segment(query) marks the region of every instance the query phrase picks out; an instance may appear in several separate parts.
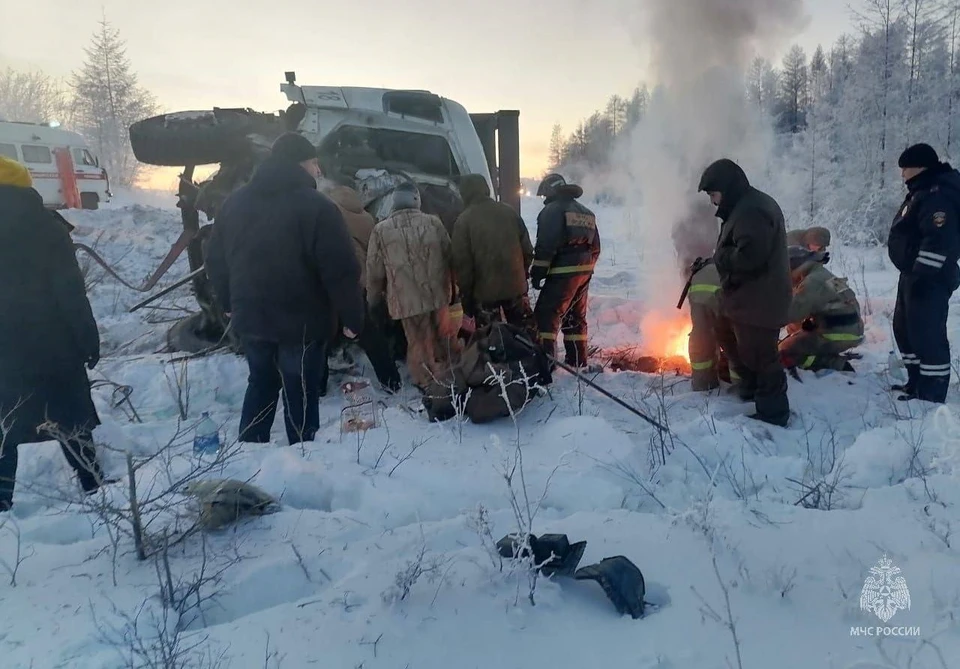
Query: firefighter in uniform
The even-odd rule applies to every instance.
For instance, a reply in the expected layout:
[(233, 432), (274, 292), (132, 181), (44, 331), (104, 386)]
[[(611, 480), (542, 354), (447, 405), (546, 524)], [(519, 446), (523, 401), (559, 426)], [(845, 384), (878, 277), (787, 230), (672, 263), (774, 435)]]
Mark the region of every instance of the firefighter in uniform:
[(713, 208), (709, 203), (696, 203), (690, 215), (680, 220), (674, 227), (672, 236), (675, 248), (688, 285), (685, 293), (690, 305), (691, 330), (688, 342), (688, 356), (691, 366), (691, 386), (693, 391), (707, 391), (719, 387), (719, 379), (730, 381), (728, 364), (717, 339), (716, 328), (721, 316), (721, 284), (719, 272), (712, 261), (719, 227)]
[(908, 383), (891, 388), (904, 393), (897, 398), (902, 401), (917, 399), (938, 403), (945, 402), (951, 374), (951, 363), (946, 324), (950, 296), (960, 285), (960, 268), (957, 264), (960, 253), (960, 174), (950, 164), (941, 162), (934, 149), (925, 143), (907, 148), (900, 157), (899, 164), (908, 193), (892, 224), (888, 240), (888, 256), (900, 272), (893, 322), (894, 337), (908, 372)]
[(829, 253), (811, 251), (799, 246), (792, 246), (788, 249), (794, 290), (786, 328), (789, 335), (778, 345), (784, 367), (789, 369), (800, 368), (815, 371), (826, 369), (841, 371), (854, 371), (851, 364), (839, 355), (863, 343), (864, 325), (856, 296), (845, 279), (834, 276), (824, 265), (829, 259)]
[(562, 330), (565, 349), (565, 364), (579, 368), (587, 366), (587, 313), (589, 284), (601, 249), (595, 214), (576, 200), (584, 193), (580, 186), (567, 183), (560, 174), (548, 174), (540, 184), (536, 195), (545, 197), (544, 207), (538, 216), (536, 242), (530, 275), (533, 287), (540, 291), (534, 312), (538, 333), (538, 341), (548, 355), (555, 356), (557, 331)]
[(691, 385), (693, 391), (706, 391), (719, 387), (719, 378), (722, 373), (721, 366), (725, 362), (716, 337), (716, 327), (721, 315), (720, 291), (721, 287), (720, 276), (715, 264), (711, 260), (690, 277), (690, 286), (687, 299), (689, 300), (692, 329), (688, 340), (688, 354), (692, 372)]

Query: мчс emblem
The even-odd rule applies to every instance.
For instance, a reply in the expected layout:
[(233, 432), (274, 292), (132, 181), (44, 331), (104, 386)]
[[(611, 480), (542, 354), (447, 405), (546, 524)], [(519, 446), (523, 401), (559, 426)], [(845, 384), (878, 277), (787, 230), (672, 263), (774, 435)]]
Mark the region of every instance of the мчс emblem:
[(939, 211), (933, 214), (933, 221), (935, 226), (939, 227), (943, 226), (946, 220), (946, 216), (945, 212)]
[(887, 557), (883, 556), (874, 567), (870, 568), (871, 575), (866, 578), (860, 597), (860, 606), (861, 610), (874, 613), (880, 620), (886, 623), (895, 615), (898, 610), (909, 610), (911, 605), (910, 594), (904, 577), (896, 575), (902, 571)]

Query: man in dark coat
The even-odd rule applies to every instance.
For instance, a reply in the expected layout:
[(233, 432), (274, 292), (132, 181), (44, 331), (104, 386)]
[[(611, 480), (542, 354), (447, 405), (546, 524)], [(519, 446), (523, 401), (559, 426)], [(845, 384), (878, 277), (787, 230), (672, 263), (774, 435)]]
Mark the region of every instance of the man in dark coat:
[(558, 329), (562, 331), (565, 349), (565, 364), (581, 368), (587, 366), (587, 313), (590, 282), (601, 251), (600, 237), (594, 213), (576, 200), (583, 194), (582, 188), (575, 184), (568, 184), (560, 174), (548, 174), (540, 183), (537, 194), (544, 197), (544, 206), (537, 218), (537, 235), (532, 266), (530, 274), (533, 287), (540, 292), (534, 311), (539, 343), (548, 355), (555, 356), (555, 346)]
[(325, 392), (327, 348), (336, 333), (337, 323), (342, 323), (344, 334), (351, 339), (361, 332), (366, 314), (360, 283), (360, 267), (344, 219), (336, 205), (317, 191), (318, 166), (315, 147), (303, 136), (288, 132), (275, 141), (269, 158), (260, 165), (250, 182), (230, 195), (223, 204), (206, 249), (205, 266), (218, 296), (242, 344), (250, 372), (240, 425), (240, 441), (268, 443), (279, 396), (283, 390), (286, 433), (291, 444), (313, 440), (319, 427), (319, 399)]
[(792, 292), (784, 219), (781, 209), (774, 199), (751, 186), (743, 170), (730, 159), (720, 159), (704, 170), (698, 190), (707, 192), (722, 222), (714, 262), (720, 274), (724, 316), (717, 333), (721, 346), (727, 354), (732, 374), (740, 376), (739, 392), (742, 399), (755, 401), (757, 413), (750, 417), (785, 427), (790, 417), (786, 377), (778, 352), (779, 330), (786, 324)]
[(947, 163), (942, 163), (934, 149), (926, 144), (917, 144), (905, 150), (898, 161), (908, 193), (892, 224), (888, 240), (888, 255), (900, 273), (893, 323), (894, 336), (908, 373), (908, 383), (892, 388), (904, 393), (897, 398), (902, 401), (917, 399), (937, 403), (945, 402), (951, 374), (951, 360), (946, 328), (949, 299), (960, 285), (960, 174)]
[(92, 430), (101, 423), (93, 403), (85, 365), (91, 369), (99, 362), (100, 336), (86, 293), (83, 279), (66, 226), (45, 209), (40, 195), (32, 187), (29, 172), (20, 164), (0, 156), (0, 312), (4, 315), (0, 322), (0, 512), (12, 506), (19, 444), (50, 440), (58, 440), (69, 463), (76, 472), (83, 490), (91, 493), (105, 483), (93, 443)]
[(483, 328), (494, 320), (505, 322), (527, 331), (533, 342), (537, 336), (528, 294), (528, 278), (530, 265), (533, 260), (533, 248), (525, 223), (518, 213), (508, 205), (492, 199), (486, 178), (478, 174), (468, 174), (461, 179), (460, 192), (466, 206), (453, 226), (452, 245), (454, 268), (465, 315), (477, 319), (477, 328)]

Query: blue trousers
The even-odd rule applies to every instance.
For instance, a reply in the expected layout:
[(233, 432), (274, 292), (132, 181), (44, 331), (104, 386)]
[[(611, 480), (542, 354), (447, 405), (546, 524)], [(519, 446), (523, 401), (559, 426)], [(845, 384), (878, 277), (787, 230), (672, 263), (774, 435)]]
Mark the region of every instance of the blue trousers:
[(893, 321), (894, 337), (908, 373), (907, 393), (921, 400), (938, 403), (945, 402), (951, 376), (950, 350), (946, 325), (950, 297), (953, 291), (936, 277), (920, 277), (909, 275), (900, 275)]
[(293, 345), (257, 340), (244, 340), (242, 344), (249, 368), (249, 378), (241, 415), (240, 430), (240, 442), (265, 443), (270, 441), (271, 428), (275, 418), (279, 397), (283, 394), (285, 430), (290, 444), (312, 441), (319, 428), (319, 401), (325, 390), (327, 378), (326, 343), (321, 342)]

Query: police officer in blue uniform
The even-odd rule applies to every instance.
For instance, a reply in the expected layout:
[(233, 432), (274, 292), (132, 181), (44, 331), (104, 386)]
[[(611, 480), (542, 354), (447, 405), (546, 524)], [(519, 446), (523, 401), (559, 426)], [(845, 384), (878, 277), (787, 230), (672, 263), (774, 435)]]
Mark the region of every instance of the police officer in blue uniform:
[(935, 150), (927, 144), (916, 144), (905, 150), (898, 161), (908, 193), (892, 224), (888, 240), (888, 255), (900, 273), (893, 323), (894, 336), (908, 373), (908, 383), (891, 388), (903, 393), (897, 398), (902, 401), (917, 399), (937, 403), (945, 402), (951, 374), (951, 361), (946, 325), (950, 295), (960, 286), (960, 268), (957, 263), (960, 256), (960, 174), (948, 163), (941, 162)]

